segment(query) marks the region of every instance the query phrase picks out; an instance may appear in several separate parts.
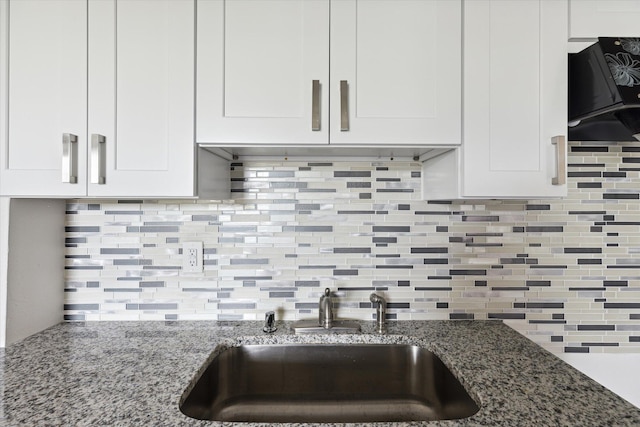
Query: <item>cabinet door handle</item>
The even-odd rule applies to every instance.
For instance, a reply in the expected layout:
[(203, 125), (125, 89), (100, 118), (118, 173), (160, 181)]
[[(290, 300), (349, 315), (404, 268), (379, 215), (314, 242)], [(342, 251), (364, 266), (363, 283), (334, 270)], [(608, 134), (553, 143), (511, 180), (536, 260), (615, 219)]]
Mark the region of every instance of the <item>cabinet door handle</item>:
[(93, 184), (106, 184), (106, 140), (105, 136), (97, 134), (91, 134), (91, 160), (90, 183)]
[(552, 178), (552, 185), (566, 185), (567, 167), (567, 160), (566, 155), (567, 149), (567, 145), (565, 136), (553, 136), (552, 139), (552, 143), (556, 148), (556, 176)]
[(75, 184), (78, 182), (77, 173), (77, 135), (67, 133), (63, 133), (62, 146), (63, 150), (62, 155), (62, 183), (68, 183)]
[(312, 83), (312, 131), (320, 131), (320, 80), (313, 80)]
[(348, 82), (345, 80), (340, 80), (340, 98), (341, 112), (340, 131), (349, 131), (349, 123), (348, 88)]

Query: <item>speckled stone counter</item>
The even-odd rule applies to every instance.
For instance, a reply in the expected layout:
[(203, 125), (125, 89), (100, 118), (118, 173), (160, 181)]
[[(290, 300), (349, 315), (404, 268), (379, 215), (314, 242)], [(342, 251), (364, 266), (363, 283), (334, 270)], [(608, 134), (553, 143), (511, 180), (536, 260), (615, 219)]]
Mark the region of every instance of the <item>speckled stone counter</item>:
[[(500, 322), (494, 321), (418, 321), (390, 323), (386, 336), (373, 333), (373, 322), (363, 322), (363, 333), (355, 335), (293, 335), (286, 324), (279, 323), (278, 331), (272, 335), (263, 334), (259, 322), (132, 322), (64, 323), (30, 337), (5, 349), (2, 355), (0, 385), (3, 389), (0, 426), (217, 426), (223, 423), (195, 420), (182, 415), (177, 406), (183, 392), (217, 347), (253, 343), (324, 342), (407, 343), (420, 345), (436, 353), (458, 377), (481, 407), (478, 413), (466, 420), (398, 423), (392, 425), (470, 426), (640, 426), (640, 410), (612, 393)], [(262, 425), (237, 423), (243, 426)]]

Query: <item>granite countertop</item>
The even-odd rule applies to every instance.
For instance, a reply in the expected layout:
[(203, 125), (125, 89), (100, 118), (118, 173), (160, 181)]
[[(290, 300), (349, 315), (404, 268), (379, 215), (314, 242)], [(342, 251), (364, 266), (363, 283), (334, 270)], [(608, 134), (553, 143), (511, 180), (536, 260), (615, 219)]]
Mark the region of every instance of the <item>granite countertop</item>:
[(2, 398), (0, 413), (0, 426), (217, 426), (223, 423), (194, 420), (183, 415), (178, 408), (180, 396), (218, 344), (313, 342), (413, 343), (426, 347), (437, 354), (459, 378), (481, 407), (477, 414), (464, 420), (400, 423), (393, 425), (465, 426), (640, 426), (640, 410), (590, 379), (499, 321), (411, 321), (390, 323), (387, 335), (375, 335), (373, 322), (363, 322), (363, 333), (354, 335), (293, 335), (286, 324), (279, 323), (278, 331), (273, 335), (262, 334), (260, 322), (116, 322), (62, 323), (8, 347), (0, 355)]

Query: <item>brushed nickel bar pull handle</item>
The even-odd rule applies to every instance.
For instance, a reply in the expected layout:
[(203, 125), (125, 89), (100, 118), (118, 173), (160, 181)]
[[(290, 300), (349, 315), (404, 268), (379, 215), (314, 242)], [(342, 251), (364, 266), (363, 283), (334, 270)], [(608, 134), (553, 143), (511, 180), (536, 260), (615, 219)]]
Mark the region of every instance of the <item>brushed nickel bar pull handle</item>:
[(77, 173), (77, 135), (64, 132), (62, 140), (62, 146), (63, 150), (62, 155), (62, 183), (68, 183), (75, 184), (78, 182)]
[(97, 184), (101, 185), (106, 183), (106, 140), (105, 136), (97, 134), (91, 134), (91, 160), (90, 183), (93, 184)]
[(345, 80), (340, 80), (340, 93), (341, 115), (341, 120), (340, 131), (349, 131), (349, 117), (348, 94), (348, 82)]
[(552, 178), (552, 185), (565, 185), (567, 176), (567, 159), (566, 155), (567, 149), (566, 137), (562, 135), (552, 137), (552, 144), (556, 146), (556, 159), (557, 163), (556, 168), (556, 176)]
[(312, 83), (312, 131), (320, 131), (321, 124), (320, 117), (320, 80), (313, 80)]

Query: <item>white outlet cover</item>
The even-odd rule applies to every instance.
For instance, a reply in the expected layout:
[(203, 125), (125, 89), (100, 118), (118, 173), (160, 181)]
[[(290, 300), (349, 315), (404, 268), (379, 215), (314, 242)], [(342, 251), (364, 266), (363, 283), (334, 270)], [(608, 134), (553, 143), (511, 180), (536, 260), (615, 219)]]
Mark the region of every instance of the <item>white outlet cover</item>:
[(183, 259), (182, 271), (186, 273), (201, 273), (203, 270), (203, 242), (183, 242), (182, 249), (182, 261)]

